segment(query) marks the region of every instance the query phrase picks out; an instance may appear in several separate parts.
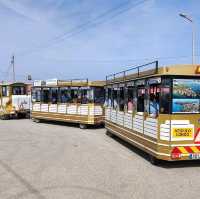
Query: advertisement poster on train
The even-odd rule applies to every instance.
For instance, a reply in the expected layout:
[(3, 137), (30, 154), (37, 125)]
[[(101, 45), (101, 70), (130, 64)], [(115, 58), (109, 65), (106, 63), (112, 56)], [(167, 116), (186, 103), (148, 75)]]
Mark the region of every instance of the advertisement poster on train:
[(173, 82), (173, 99), (172, 112), (175, 113), (184, 113), (182, 112), (189, 113), (199, 113), (200, 95), (200, 80), (192, 79), (174, 79)]

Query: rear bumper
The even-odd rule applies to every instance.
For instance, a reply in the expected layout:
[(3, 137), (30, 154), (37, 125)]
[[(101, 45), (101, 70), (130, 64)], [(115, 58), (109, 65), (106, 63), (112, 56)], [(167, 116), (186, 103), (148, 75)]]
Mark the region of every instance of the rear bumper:
[(174, 160), (196, 160), (200, 159), (200, 146), (197, 146), (193, 145), (191, 146), (182, 146), (174, 147), (172, 150), (171, 155), (171, 159)]

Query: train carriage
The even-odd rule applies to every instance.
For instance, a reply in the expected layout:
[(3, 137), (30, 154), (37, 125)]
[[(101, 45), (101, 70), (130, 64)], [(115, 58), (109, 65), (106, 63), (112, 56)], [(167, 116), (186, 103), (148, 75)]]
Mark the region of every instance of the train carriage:
[(104, 89), (105, 81), (98, 81), (78, 80), (61, 80), (53, 79), (55, 80), (39, 81), (35, 81), (32, 91), (32, 103), (33, 103), (31, 116), (34, 121), (47, 120), (77, 123), (80, 125), (80, 128), (85, 128), (89, 125), (99, 125), (104, 124), (104, 110), (103, 106), (105, 95)]
[(31, 87), (32, 85), (28, 83), (19, 82), (16, 82), (12, 83), (1, 83), (0, 86), (0, 117), (1, 119), (18, 118), (25, 117), (29, 116), (30, 112), (31, 104)]
[(152, 163), (156, 164), (158, 159), (170, 161), (179, 160), (183, 160), (200, 159), (200, 74), (200, 66), (196, 65), (177, 65), (162, 67), (158, 67), (158, 61), (135, 67), (129, 70), (107, 76), (106, 81), (106, 97), (105, 120), (105, 126), (109, 135), (115, 135), (148, 153)]

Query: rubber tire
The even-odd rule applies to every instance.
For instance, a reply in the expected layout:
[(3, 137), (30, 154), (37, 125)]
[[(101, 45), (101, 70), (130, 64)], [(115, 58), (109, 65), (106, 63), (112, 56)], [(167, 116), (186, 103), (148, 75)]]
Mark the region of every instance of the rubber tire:
[(113, 136), (114, 138), (114, 134), (107, 130), (106, 133), (106, 135), (112, 138)]
[(79, 128), (82, 129), (87, 129), (87, 125), (85, 124), (79, 124)]
[(9, 120), (10, 119), (9, 115), (1, 115), (0, 118), (2, 120)]
[(26, 114), (25, 118), (28, 119), (32, 118), (31, 117), (30, 113), (26, 113)]
[(42, 122), (39, 120), (41, 119), (32, 118), (33, 122), (38, 123)]
[(159, 164), (159, 160), (155, 157), (153, 155), (149, 155), (149, 159), (151, 164), (156, 166), (157, 165)]
[(22, 119), (26, 118), (26, 114), (24, 113), (18, 113), (16, 117), (18, 119)]

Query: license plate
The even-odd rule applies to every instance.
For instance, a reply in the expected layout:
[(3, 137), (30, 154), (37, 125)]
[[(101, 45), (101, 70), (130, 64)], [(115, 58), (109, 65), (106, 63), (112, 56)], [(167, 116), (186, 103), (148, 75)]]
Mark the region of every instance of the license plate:
[(190, 154), (189, 157), (191, 159), (200, 159), (200, 154)]

